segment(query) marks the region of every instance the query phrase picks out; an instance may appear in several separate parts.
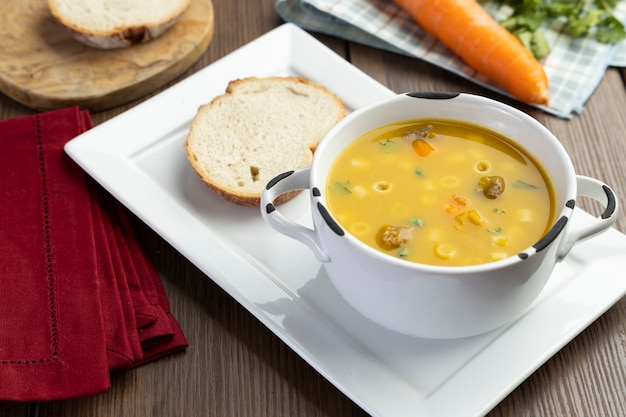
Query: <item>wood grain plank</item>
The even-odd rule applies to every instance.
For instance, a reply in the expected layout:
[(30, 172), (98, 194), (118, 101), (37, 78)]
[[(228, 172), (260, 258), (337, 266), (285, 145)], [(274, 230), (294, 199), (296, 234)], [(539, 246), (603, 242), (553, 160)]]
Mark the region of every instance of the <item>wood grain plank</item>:
[(102, 110), (128, 102), (156, 90), (189, 68), (205, 51), (212, 39), (214, 21), (213, 4), (211, 0), (194, 0), (176, 23), (161, 36), (149, 42), (135, 45), (130, 48), (103, 50), (92, 48), (75, 41), (57, 23), (52, 16), (45, 1), (39, 0), (10, 0), (0, 3), (0, 91), (26, 106), (39, 110), (48, 110), (76, 105), (92, 110)]

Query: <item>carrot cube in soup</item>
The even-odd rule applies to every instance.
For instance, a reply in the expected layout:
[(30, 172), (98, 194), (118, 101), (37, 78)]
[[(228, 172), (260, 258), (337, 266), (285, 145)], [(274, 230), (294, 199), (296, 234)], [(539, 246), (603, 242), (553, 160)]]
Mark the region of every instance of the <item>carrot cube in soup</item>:
[(424, 157), (429, 155), (434, 149), (430, 143), (423, 139), (418, 139), (412, 142), (412, 144), (413, 148), (417, 154), (418, 155)]

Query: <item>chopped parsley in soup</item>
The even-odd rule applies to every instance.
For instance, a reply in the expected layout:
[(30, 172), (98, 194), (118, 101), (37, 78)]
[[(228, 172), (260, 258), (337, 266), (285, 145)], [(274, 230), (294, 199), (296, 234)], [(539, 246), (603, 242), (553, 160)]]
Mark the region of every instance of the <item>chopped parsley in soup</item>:
[(343, 150), (332, 166), (328, 177), (326, 198), (329, 210), (342, 227), (368, 245), (394, 256), (420, 263), (434, 265), (470, 265), (496, 261), (517, 254), (537, 242), (550, 228), (554, 218), (554, 189), (546, 171), (533, 156), (513, 145), (509, 139), (493, 131), (468, 123), (449, 120), (430, 119), (406, 121), (383, 126), (360, 137)]

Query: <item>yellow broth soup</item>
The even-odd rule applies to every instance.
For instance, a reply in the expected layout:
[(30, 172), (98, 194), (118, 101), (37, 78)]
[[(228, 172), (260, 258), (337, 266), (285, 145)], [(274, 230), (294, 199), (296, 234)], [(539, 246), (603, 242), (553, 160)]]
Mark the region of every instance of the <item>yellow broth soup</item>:
[(549, 230), (554, 218), (555, 195), (550, 178), (537, 160), (500, 134), (472, 124), (449, 120), (430, 119), (406, 121), (383, 126), (360, 137), (344, 149), (332, 166), (328, 177), (326, 198), (329, 210), (343, 228), (368, 245), (394, 256), (423, 264), (455, 266), (493, 262), (519, 253), (539, 240)]

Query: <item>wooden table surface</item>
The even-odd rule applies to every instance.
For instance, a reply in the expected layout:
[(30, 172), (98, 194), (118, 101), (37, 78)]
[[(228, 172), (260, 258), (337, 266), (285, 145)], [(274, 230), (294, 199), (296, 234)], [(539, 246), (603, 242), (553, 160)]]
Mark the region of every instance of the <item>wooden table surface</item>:
[[(142, 245), (148, 250), (159, 270), (174, 313), (190, 341), (189, 350), (113, 377), (110, 392), (90, 398), (20, 406), (0, 412), (2, 417), (47, 416), (163, 416), (265, 416), (352, 417), (368, 415), (319, 374), (239, 304), (140, 221), (135, 221)], [(363, 71), (397, 92), (435, 90), (472, 92), (499, 99), (530, 113), (555, 133), (570, 154), (578, 173), (601, 179), (615, 189), (622, 207), (626, 207), (626, 178), (623, 171), (626, 158), (626, 93), (623, 70), (609, 69), (581, 115), (569, 120), (560, 119), (511, 101), (424, 62), (327, 37), (315, 36)], [(535, 372), (489, 413), (490, 417), (519, 416), (626, 416), (626, 299), (622, 299)], [(275, 12), (273, 0), (215, 0), (215, 33), (212, 43), (196, 64), (178, 79), (186, 77), (283, 23)], [(0, 119), (33, 114), (31, 110), (0, 94)], [(101, 123), (142, 102), (138, 101), (92, 115), (95, 124)], [(626, 233), (626, 217), (620, 214), (615, 227)]]

